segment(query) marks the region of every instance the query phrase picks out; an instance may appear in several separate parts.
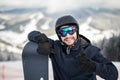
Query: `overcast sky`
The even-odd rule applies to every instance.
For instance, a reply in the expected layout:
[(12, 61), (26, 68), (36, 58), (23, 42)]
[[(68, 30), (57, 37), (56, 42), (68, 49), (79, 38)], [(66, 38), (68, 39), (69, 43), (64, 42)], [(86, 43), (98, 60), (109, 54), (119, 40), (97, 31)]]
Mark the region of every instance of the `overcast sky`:
[(120, 9), (120, 0), (0, 0), (0, 6), (10, 7), (19, 8), (39, 8), (41, 7), (46, 8), (47, 11), (51, 13), (62, 11), (66, 10), (67, 8), (67, 10), (72, 9), (74, 9), (86, 7), (94, 7), (98, 8), (102, 7), (109, 8), (115, 8)]

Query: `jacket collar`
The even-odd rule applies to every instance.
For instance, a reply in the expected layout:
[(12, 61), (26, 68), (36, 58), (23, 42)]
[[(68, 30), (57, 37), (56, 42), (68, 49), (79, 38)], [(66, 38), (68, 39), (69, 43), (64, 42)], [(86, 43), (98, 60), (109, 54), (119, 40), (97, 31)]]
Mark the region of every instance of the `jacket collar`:
[[(71, 51), (75, 51), (73, 52), (78, 51), (76, 52), (80, 51), (81, 47), (84, 48), (85, 48), (92, 43), (87, 39), (87, 38), (82, 35), (79, 35), (78, 39), (74, 46), (70, 47), (72, 46), (62, 45), (63, 46), (63, 50), (68, 54), (70, 54)], [(75, 55), (77, 54), (73, 54), (71, 55)]]

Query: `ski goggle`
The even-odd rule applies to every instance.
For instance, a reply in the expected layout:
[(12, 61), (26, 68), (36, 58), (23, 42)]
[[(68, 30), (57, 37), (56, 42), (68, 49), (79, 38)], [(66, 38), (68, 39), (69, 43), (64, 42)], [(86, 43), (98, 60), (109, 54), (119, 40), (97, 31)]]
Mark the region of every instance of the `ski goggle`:
[(67, 26), (69, 27), (61, 28), (60, 29), (58, 32), (59, 35), (63, 37), (64, 37), (68, 34), (67, 33), (71, 35), (72, 35), (77, 31), (75, 26)]

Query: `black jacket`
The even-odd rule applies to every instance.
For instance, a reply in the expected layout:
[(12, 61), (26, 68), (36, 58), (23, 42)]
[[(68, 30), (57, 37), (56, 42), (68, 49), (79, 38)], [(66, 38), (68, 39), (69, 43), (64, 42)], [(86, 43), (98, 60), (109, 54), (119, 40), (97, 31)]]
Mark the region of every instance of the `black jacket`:
[[(101, 77), (106, 80), (117, 80), (118, 76), (118, 73), (116, 68), (111, 61), (110, 61), (103, 57), (101, 53), (100, 52), (101, 50), (97, 47), (93, 46), (88, 39), (81, 35), (80, 36), (80, 37), (74, 47), (69, 48), (68, 46), (64, 45), (63, 46), (59, 40), (54, 41), (50, 39), (49, 39), (52, 46), (53, 46), (53, 50), (51, 54), (50, 53), (50, 57), (52, 61), (53, 70), (54, 76), (54, 80), (96, 80), (96, 75), (100, 76)], [(77, 61), (78, 59), (79, 54), (80, 56), (80, 46), (82, 47), (86, 54), (88, 58), (89, 58), (96, 62), (96, 72), (92, 73), (90, 73), (82, 72)], [(33, 34), (28, 37), (30, 41), (36, 42), (34, 38), (34, 37), (39, 35), (39, 33), (35, 33), (37, 34)]]

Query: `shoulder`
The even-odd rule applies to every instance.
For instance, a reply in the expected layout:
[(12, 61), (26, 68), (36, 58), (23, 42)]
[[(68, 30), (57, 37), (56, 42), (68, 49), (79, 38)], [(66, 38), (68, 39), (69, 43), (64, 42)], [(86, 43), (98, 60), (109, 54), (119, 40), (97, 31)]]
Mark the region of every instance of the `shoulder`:
[(54, 42), (54, 46), (60, 46), (61, 44), (62, 43), (58, 40), (55, 40)]
[(86, 51), (87, 50), (91, 52), (94, 52), (95, 53), (101, 50), (101, 49), (91, 44), (90, 45), (86, 47)]
[(101, 49), (99, 48), (98, 47), (91, 44), (91, 41), (84, 36), (83, 35), (79, 35), (80, 37), (80, 43), (83, 48), (90, 51), (99, 51)]
[(101, 49), (95, 46), (90, 44), (90, 45), (85, 48), (84, 50), (88, 57), (92, 58), (98, 55), (100, 55)]

